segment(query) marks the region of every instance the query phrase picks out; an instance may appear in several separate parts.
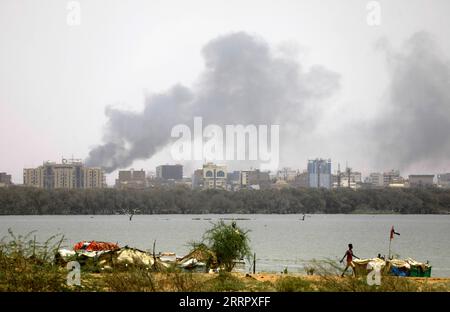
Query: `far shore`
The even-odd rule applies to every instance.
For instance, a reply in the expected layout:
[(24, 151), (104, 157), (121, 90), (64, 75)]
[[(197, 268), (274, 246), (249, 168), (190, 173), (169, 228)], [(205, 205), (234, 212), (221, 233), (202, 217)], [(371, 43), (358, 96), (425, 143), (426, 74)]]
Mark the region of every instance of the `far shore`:
[[(303, 216), (303, 213), (202, 213), (166, 213), (168, 214), (160, 213), (155, 214), (135, 214), (134, 217), (143, 216), (168, 216), (172, 215), (199, 216), (213, 215), (218, 216), (242, 216), (265, 215), (294, 215)], [(321, 215), (407, 215), (411, 216), (432, 215), (436, 216), (437, 215), (447, 216), (450, 215), (450, 212), (430, 213), (423, 213), (419, 214), (415, 213), (403, 213), (383, 211), (382, 212), (376, 211), (365, 211), (360, 212), (338, 213), (325, 213), (321, 212), (309, 213), (305, 214), (306, 216)], [(5, 216), (94, 216), (130, 216), (127, 214), (0, 214), (0, 217)], [(238, 218), (231, 218), (236, 220)]]

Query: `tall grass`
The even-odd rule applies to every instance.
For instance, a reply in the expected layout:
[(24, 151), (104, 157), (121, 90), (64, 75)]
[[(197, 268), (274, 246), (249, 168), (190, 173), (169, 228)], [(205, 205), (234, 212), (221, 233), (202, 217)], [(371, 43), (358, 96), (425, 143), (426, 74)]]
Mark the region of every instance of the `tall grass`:
[(207, 291), (221, 292), (232, 291), (243, 291), (246, 287), (245, 283), (240, 279), (235, 276), (231, 273), (223, 271), (220, 271), (219, 274), (210, 280), (204, 285)]
[(242, 280), (230, 273), (222, 272), (217, 275), (208, 275), (202, 274), (181, 272), (178, 270), (171, 270), (163, 272), (153, 272), (149, 270), (134, 268), (126, 272), (115, 272), (106, 274), (104, 281), (109, 291), (118, 291), (159, 292), (178, 291), (187, 292), (194, 291), (198, 292), (205, 291), (221, 292), (234, 291), (241, 291), (248, 290), (247, 285)]
[(276, 291), (281, 292), (306, 292), (315, 291), (316, 289), (313, 284), (313, 283), (301, 277), (294, 277), (289, 276), (285, 277), (282, 277), (278, 279), (275, 283), (275, 287)]
[(163, 271), (153, 271), (148, 269), (136, 267), (129, 267), (129, 269), (125, 271), (115, 271), (105, 274), (104, 281), (107, 286), (107, 290), (121, 292), (159, 292), (180, 291), (184, 292), (193, 291), (201, 291), (203, 287), (200, 273), (196, 276), (192, 273), (186, 272), (182, 272), (178, 269), (174, 268), (169, 268)]
[(17, 236), (9, 229), (9, 238), (5, 237), (0, 241), (0, 291), (28, 291), (37, 292), (60, 291), (68, 290), (66, 284), (65, 275), (61, 273), (61, 268), (53, 264), (53, 259), (55, 252), (61, 245), (65, 238), (56, 235), (51, 237), (43, 243), (37, 242), (34, 236), (30, 238), (35, 232), (31, 232), (23, 236), (21, 235)]

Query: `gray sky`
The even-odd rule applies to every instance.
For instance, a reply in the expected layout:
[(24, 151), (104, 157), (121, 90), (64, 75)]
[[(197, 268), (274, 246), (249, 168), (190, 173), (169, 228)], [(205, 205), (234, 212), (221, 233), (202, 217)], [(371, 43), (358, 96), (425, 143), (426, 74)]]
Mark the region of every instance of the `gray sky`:
[[(425, 145), (437, 155), (428, 161), (421, 157), (405, 157), (405, 151), (420, 154), (421, 142), (403, 143), (410, 138), (397, 133), (385, 137), (385, 131), (393, 132), (392, 125), (381, 122), (383, 114), (403, 116), (402, 112), (410, 108), (407, 103), (392, 111), (401, 94), (416, 90), (423, 80), (407, 81), (411, 74), (423, 75), (423, 79), (433, 75), (433, 68), (444, 68), (437, 76), (440, 80), (409, 100), (436, 94), (434, 114), (426, 122), (437, 122), (442, 126), (432, 131), (450, 130), (448, 120), (432, 118), (449, 112), (449, 97), (444, 88), (450, 86), (446, 69), (450, 59), (450, 2), (446, 0), (399, 0), (381, 1), (381, 26), (367, 26), (366, 0), (286, 1), (81, 1), (81, 25), (67, 26), (67, 1), (1, 0), (0, 5), (0, 170), (12, 173), (14, 182), (22, 183), (22, 168), (40, 165), (45, 160), (58, 160), (62, 157), (86, 158), (92, 148), (102, 143), (106, 122), (105, 110), (107, 106), (136, 112), (143, 111), (146, 94), (165, 92), (177, 83), (191, 88), (197, 84), (205, 66), (202, 50), (211, 40), (235, 32), (242, 32), (259, 37), (274, 51), (295, 59), (306, 73), (315, 63), (340, 76), (339, 89), (320, 102), (320, 119), (293, 144), (287, 144), (282, 165), (303, 169), (309, 157), (331, 157), (334, 163), (348, 161), (351, 166), (365, 173), (400, 166), (404, 172), (450, 171), (447, 136), (442, 134), (436, 143)], [(171, 162), (166, 148), (147, 160), (136, 160), (130, 167), (152, 170), (157, 164)], [(408, 51), (408, 44), (417, 32), (425, 32), (436, 46), (428, 49), (428, 40), (416, 40)], [(393, 156), (377, 158), (378, 153), (396, 153), (401, 151), (401, 158), (409, 163), (404, 166)], [(374, 146), (368, 143), (374, 141), (374, 129), (378, 129), (381, 140)], [(408, 68), (425, 58), (425, 68)], [(419, 123), (421, 110), (414, 109), (417, 115), (408, 118)], [(405, 121), (398, 124), (406, 133), (411, 124)], [(107, 178), (110, 185), (116, 176), (115, 172)], [(425, 57), (420, 53), (419, 48), (424, 48)], [(423, 140), (429, 143), (430, 137), (424, 136)], [(395, 147), (397, 142), (401, 142), (399, 151)]]

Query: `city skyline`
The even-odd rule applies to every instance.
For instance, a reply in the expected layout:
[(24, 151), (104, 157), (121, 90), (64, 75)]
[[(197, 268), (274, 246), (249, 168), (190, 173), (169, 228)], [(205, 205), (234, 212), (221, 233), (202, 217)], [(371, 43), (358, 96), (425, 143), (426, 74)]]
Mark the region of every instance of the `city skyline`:
[[(73, 170), (77, 169), (84, 178), (80, 177), (78, 182), (72, 182), (79, 184), (81, 188), (120, 186), (121, 175), (125, 175), (124, 181), (143, 181), (147, 179), (174, 180), (190, 179), (193, 186), (197, 170), (202, 170), (202, 167), (189, 171), (184, 170), (184, 165), (176, 163), (167, 163), (161, 164), (152, 169), (141, 169), (127, 168), (119, 169), (116, 175), (105, 173), (105, 170), (99, 167), (89, 167), (80, 159), (75, 159), (72, 155), (70, 159), (62, 158), (60, 163), (53, 161), (43, 161), (41, 165), (35, 168), (23, 168), (22, 183), (16, 183), (7, 172), (1, 172), (3, 184), (8, 180), (11, 184), (36, 186), (45, 188), (48, 183), (54, 184), (59, 183), (64, 188), (63, 184), (70, 182), (59, 181), (57, 172), (53, 174), (57, 179), (46, 183), (45, 172), (47, 167), (56, 168), (51, 170), (61, 170), (60, 179), (75, 179), (75, 173), (67, 172), (67, 169)], [(266, 173), (277, 179), (287, 179), (287, 175), (294, 174), (294, 178), (298, 178), (303, 174), (308, 174), (305, 187), (323, 187), (327, 188), (342, 187), (350, 187), (350, 173), (352, 177), (352, 185), (357, 182), (353, 175), (357, 174), (359, 183), (368, 182), (377, 185), (374, 181), (380, 178), (376, 175), (381, 175), (381, 185), (385, 186), (392, 182), (390, 177), (386, 179), (386, 175), (398, 176), (403, 181), (408, 181), (408, 177), (431, 177), (432, 183), (439, 182), (440, 176), (445, 181), (449, 180), (450, 172), (418, 172), (403, 174), (396, 167), (379, 171), (371, 171), (367, 174), (362, 174), (361, 169), (349, 167), (348, 163), (341, 168), (339, 161), (335, 167), (331, 159), (315, 158), (308, 160), (306, 166), (301, 168), (283, 167), (275, 171), (265, 170), (250, 167), (243, 170), (238, 170), (225, 164), (206, 161), (202, 164), (203, 169), (209, 166), (218, 166), (225, 169), (225, 178), (234, 173), (245, 174), (249, 172), (259, 172)], [(96, 175), (94, 182), (87, 182), (92, 186), (84, 185), (84, 180), (88, 181), (86, 174)], [(107, 176), (116, 182), (107, 184)], [(133, 172), (140, 175), (133, 178)]]
[[(448, 172), (450, 144), (446, 134), (450, 126), (450, 95), (445, 81), (449, 79), (450, 39), (448, 35), (450, 2), (434, 0), (432, 11), (428, 1), (379, 1), (382, 16), (379, 25), (371, 25), (367, 20), (369, 12), (364, 1), (326, 2), (284, 0), (281, 5), (258, 1), (234, 2), (194, 1), (195, 5), (175, 2), (151, 3), (132, 1), (128, 4), (80, 1), (82, 17), (78, 26), (67, 22), (68, 11), (64, 3), (52, 2), (45, 6), (29, 1), (20, 2), (7, 0), (0, 3), (0, 65), (3, 69), (0, 78), (0, 170), (12, 175), (14, 182), (21, 179), (23, 167), (37, 167), (43, 159), (55, 159), (54, 155), (69, 155), (73, 153), (94, 165), (111, 162), (120, 168), (154, 168), (170, 159), (170, 129), (178, 123), (188, 123), (194, 114), (204, 118), (205, 123), (229, 124), (280, 124), (280, 167), (303, 167), (304, 163), (315, 155), (349, 162), (364, 174), (397, 167), (405, 173)], [(108, 148), (105, 157), (94, 161), (90, 155), (100, 147)], [(256, 166), (243, 161), (227, 164), (241, 170)], [(202, 165), (202, 161), (182, 163), (191, 171)]]

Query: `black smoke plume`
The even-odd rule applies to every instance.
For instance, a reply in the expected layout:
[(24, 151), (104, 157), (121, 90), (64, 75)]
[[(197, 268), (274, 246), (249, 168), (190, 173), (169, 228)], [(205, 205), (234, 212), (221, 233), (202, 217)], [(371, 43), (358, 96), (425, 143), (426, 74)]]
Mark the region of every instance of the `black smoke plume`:
[(391, 81), (388, 91), (386, 105), (381, 108), (371, 127), (371, 133), (369, 137), (374, 143), (375, 156), (378, 164), (388, 164), (396, 168), (405, 169), (423, 167), (430, 169), (449, 164), (450, 146), (450, 63), (441, 53), (431, 35), (423, 31), (415, 34), (405, 42), (401, 52), (394, 51), (389, 45), (384, 44), (383, 48), (385, 52)]
[(204, 123), (225, 124), (281, 124), (281, 132), (284, 124), (300, 124), (298, 136), (302, 136), (317, 123), (320, 115), (316, 113), (320, 108), (317, 101), (332, 95), (339, 87), (340, 75), (320, 66), (314, 66), (305, 71), (299, 63), (291, 57), (275, 54), (262, 38), (242, 32), (221, 36), (209, 42), (202, 50), (205, 69), (200, 75), (196, 84), (190, 88), (178, 85), (163, 93), (149, 96), (146, 100), (143, 111), (138, 113), (109, 108), (105, 111), (108, 118), (102, 144), (92, 149), (86, 161), (88, 165), (102, 167), (108, 172), (129, 166), (136, 160), (148, 159), (170, 142), (170, 135), (172, 127), (180, 123), (191, 124), (194, 116), (203, 117)]

